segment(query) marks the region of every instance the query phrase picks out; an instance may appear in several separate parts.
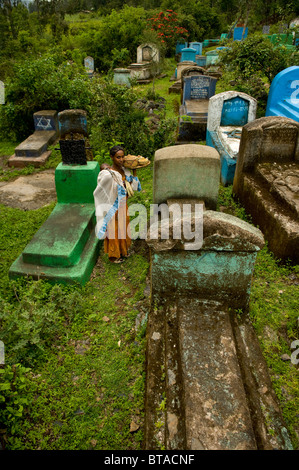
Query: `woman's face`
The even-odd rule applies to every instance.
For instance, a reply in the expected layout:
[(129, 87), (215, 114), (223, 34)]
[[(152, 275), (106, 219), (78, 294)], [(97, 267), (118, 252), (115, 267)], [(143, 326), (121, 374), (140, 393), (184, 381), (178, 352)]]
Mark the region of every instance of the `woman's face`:
[(115, 153), (115, 155), (111, 157), (114, 165), (115, 167), (120, 168), (123, 166), (124, 154), (123, 150), (119, 150), (119, 151)]

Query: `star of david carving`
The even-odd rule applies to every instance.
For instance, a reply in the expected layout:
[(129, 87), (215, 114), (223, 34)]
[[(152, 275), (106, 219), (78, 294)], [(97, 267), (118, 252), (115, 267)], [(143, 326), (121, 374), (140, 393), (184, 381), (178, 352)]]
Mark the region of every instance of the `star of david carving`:
[(43, 130), (52, 129), (51, 120), (43, 116), (37, 119), (37, 126), (38, 128), (42, 128)]

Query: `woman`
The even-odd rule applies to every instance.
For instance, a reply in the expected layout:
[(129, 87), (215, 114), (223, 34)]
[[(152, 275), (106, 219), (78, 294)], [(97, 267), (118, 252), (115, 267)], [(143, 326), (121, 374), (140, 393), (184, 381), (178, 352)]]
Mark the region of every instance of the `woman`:
[(109, 169), (108, 164), (99, 174), (97, 183), (97, 187), (94, 192), (97, 222), (96, 233), (98, 238), (104, 239), (104, 250), (108, 255), (110, 261), (116, 263), (122, 262), (124, 257), (128, 257), (128, 250), (131, 244), (131, 239), (128, 230), (129, 221), (127, 201), (128, 191), (141, 190), (140, 182), (136, 175), (136, 170), (133, 170), (133, 174), (123, 166), (124, 158), (124, 149), (120, 146), (115, 146), (110, 149), (110, 156), (112, 160), (112, 164)]

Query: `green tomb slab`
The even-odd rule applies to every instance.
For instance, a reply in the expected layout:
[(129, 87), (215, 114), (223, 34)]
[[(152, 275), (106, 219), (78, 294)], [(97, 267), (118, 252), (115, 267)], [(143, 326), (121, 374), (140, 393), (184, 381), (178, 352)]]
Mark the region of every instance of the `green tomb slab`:
[(20, 255), (12, 265), (9, 271), (9, 278), (14, 279), (22, 276), (29, 277), (35, 280), (45, 279), (52, 283), (72, 284), (77, 283), (84, 285), (89, 279), (93, 268), (97, 260), (102, 243), (96, 236), (95, 231), (96, 222), (93, 192), (96, 188), (99, 166), (97, 162), (88, 162), (87, 165), (67, 165), (59, 164), (55, 173), (55, 178), (57, 197), (58, 202), (48, 218), (36, 233)]

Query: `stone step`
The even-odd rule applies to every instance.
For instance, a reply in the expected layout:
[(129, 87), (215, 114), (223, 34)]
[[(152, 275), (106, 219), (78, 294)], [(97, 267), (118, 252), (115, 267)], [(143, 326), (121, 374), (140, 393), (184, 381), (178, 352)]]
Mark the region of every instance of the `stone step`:
[(75, 266), (79, 261), (86, 243), (95, 226), (95, 211), (94, 204), (57, 204), (51, 214), (34, 236), (25, 248), (22, 255), (24, 263), (42, 266), (60, 266), (64, 267)]

